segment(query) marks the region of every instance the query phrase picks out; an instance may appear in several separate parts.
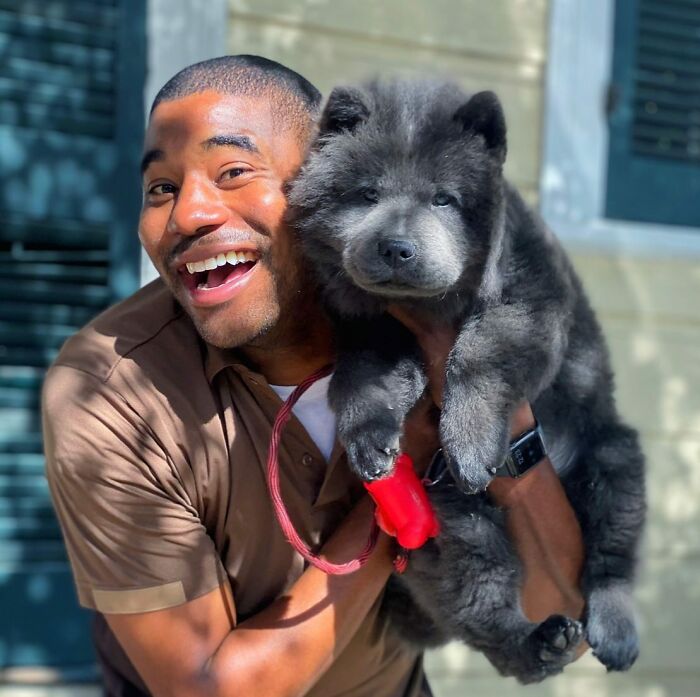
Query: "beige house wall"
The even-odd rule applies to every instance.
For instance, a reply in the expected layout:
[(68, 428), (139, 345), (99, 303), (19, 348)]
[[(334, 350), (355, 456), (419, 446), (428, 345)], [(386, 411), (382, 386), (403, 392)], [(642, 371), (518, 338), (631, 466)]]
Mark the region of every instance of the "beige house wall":
[(508, 174), (529, 198), (534, 196), (537, 188), (540, 138), (542, 67), (546, 24), (544, 0), (438, 0), (406, 2), (399, 0), (340, 2), (332, 0), (230, 0), (230, 29), (229, 50), (234, 53), (251, 52), (277, 60), (306, 76), (325, 94), (336, 84), (361, 80), (379, 74), (434, 75), (436, 69), (472, 90), (488, 87), (496, 90), (503, 100), (510, 123)]
[[(426, 661), (436, 697), (463, 695), (512, 695), (583, 697), (696, 697), (700, 692), (700, 670), (696, 656), (700, 643), (700, 351), (700, 265), (696, 259), (657, 260), (615, 256), (609, 253), (577, 252), (573, 258), (603, 325), (611, 348), (617, 378), (619, 407), (629, 422), (641, 430), (649, 464), (650, 518), (638, 596), (641, 611), (643, 654), (630, 674), (609, 676), (590, 655), (583, 658), (563, 675), (536, 687), (524, 688), (497, 676), (485, 660), (456, 644), (430, 654)], [(548, 19), (548, 0), (399, 0), (342, 2), (327, 0), (229, 0), (229, 51), (255, 53), (276, 59), (306, 75), (325, 93), (335, 84), (355, 81), (378, 74), (447, 74), (471, 90), (491, 88), (502, 97), (509, 126), (508, 176), (533, 203), (537, 198), (541, 153), (542, 112)]]

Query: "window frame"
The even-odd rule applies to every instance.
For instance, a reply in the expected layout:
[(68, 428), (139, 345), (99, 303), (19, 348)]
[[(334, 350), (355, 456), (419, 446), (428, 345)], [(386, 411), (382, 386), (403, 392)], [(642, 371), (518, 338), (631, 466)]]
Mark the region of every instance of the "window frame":
[(605, 110), (606, 96), (612, 73), (615, 0), (551, 0), (550, 11), (549, 40), (544, 99), (543, 149), (540, 177), (540, 211), (547, 223), (568, 248), (580, 251), (646, 258), (653, 257), (700, 258), (700, 228), (610, 219), (605, 217), (608, 156), (608, 125)]

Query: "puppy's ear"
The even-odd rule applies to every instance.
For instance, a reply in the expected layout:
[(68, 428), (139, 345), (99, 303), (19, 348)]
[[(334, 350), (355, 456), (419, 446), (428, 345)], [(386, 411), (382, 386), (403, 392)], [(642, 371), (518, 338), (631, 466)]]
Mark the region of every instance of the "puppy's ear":
[(335, 87), (330, 95), (319, 123), (320, 135), (338, 133), (342, 131), (352, 131), (369, 116), (369, 108), (361, 91), (351, 87)]
[(504, 162), (506, 154), (506, 127), (505, 118), (501, 104), (497, 96), (492, 91), (483, 91), (474, 95), (458, 109), (454, 116), (455, 121), (461, 124), (464, 131), (480, 135), (484, 138), (485, 144), (497, 159)]

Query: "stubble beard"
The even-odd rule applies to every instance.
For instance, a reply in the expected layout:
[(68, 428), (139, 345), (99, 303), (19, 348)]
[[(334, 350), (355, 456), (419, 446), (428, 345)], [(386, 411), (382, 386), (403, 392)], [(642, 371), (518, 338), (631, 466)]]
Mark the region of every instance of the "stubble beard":
[(269, 350), (291, 345), (308, 331), (304, 319), (317, 309), (315, 286), (304, 279), (309, 277), (302, 269), (303, 263), (287, 264), (284, 268), (276, 268), (269, 255), (265, 255), (257, 262), (266, 266), (271, 281), (268, 288), (268, 295), (246, 309), (242, 315), (239, 311), (236, 317), (225, 317), (226, 308), (219, 310), (223, 317), (204, 318), (188, 312), (198, 333), (208, 344), (223, 349), (240, 349), (251, 348)]

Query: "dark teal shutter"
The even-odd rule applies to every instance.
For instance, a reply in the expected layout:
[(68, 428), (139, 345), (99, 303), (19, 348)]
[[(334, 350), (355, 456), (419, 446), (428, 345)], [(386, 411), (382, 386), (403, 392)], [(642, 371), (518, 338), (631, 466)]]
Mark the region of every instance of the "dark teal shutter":
[(88, 613), (79, 609), (59, 530), (52, 512), (43, 471), (39, 395), (44, 371), (64, 341), (96, 313), (137, 286), (139, 259), (136, 226), (140, 197), (137, 163), (142, 134), (145, 57), (145, 3), (138, 0), (0, 0), (0, 667), (47, 666), (66, 676), (79, 677), (90, 673), (94, 662), (89, 639)]
[(612, 80), (606, 215), (611, 218), (693, 226), (700, 226), (700, 79), (700, 0), (616, 0)]

